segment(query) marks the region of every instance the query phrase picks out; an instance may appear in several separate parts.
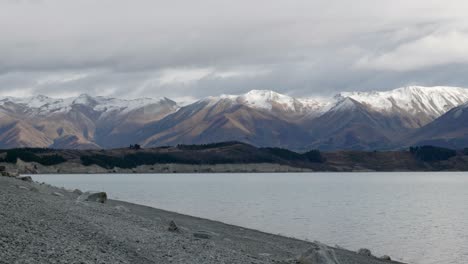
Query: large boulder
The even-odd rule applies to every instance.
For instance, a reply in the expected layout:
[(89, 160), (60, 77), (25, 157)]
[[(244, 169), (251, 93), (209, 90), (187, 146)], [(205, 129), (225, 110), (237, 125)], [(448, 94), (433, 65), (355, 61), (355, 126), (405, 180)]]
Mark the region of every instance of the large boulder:
[(73, 193), (78, 195), (82, 195), (84, 193), (81, 191), (82, 190), (76, 189), (72, 191)]
[(370, 250), (365, 248), (360, 248), (362, 249), (359, 249), (357, 253), (360, 255), (367, 256), (367, 257), (371, 257), (372, 255), (371, 251)]
[(107, 200), (107, 196), (106, 192), (86, 192), (79, 196), (78, 199), (80, 201), (87, 201), (92, 202), (105, 203)]
[(302, 254), (298, 260), (298, 263), (303, 264), (339, 264), (339, 262), (333, 249), (323, 244), (316, 242), (315, 242), (311, 248)]
[(169, 224), (168, 230), (172, 232), (178, 232), (180, 231), (178, 226), (177, 225), (174, 220), (171, 220)]
[(28, 176), (19, 176), (15, 178), (17, 179), (28, 182), (32, 182), (32, 177)]

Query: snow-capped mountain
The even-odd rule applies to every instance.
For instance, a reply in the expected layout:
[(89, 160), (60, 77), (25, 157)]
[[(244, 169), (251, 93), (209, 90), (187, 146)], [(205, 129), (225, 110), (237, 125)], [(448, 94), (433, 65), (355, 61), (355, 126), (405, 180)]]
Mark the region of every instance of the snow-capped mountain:
[(229, 140), (238, 140), (261, 146), (283, 146), (295, 148), (308, 147), (316, 147), (326, 149), (359, 148), (378, 148), (390, 145), (392, 141), (402, 138), (406, 134), (432, 121), (451, 108), (468, 101), (467, 89), (450, 87), (408, 87), (385, 92), (341, 93), (332, 97), (319, 97), (297, 98), (266, 90), (253, 90), (245, 94), (237, 95), (224, 95), (206, 98), (182, 108), (176, 113), (145, 128), (141, 138), (143, 145), (151, 146), (177, 144), (204, 143)]
[(313, 97), (295, 98), (290, 96), (267, 90), (253, 90), (247, 93), (240, 95), (224, 95), (213, 97), (209, 97), (202, 100), (208, 102), (212, 105), (217, 103), (222, 100), (226, 103), (243, 105), (257, 109), (300, 115), (318, 116), (323, 114), (332, 109), (337, 110), (337, 106), (352, 106), (355, 104), (342, 104), (348, 97), (358, 102), (369, 108), (369, 110), (379, 112), (386, 115), (395, 115), (404, 116), (407, 120), (406, 126), (410, 128), (415, 128), (420, 127), (428, 123), (455, 107), (468, 101), (468, 89), (456, 87), (433, 87), (409, 86), (387, 91), (359, 92), (343, 92), (331, 97)]
[(65, 113), (71, 111), (74, 106), (86, 106), (94, 111), (102, 113), (107, 112), (117, 112), (124, 114), (149, 105), (156, 105), (162, 102), (171, 100), (164, 98), (157, 99), (147, 98), (143, 98), (128, 100), (100, 96), (92, 97), (86, 94), (78, 95), (80, 96), (61, 99), (59, 98), (53, 98), (41, 95), (23, 98), (11, 97), (6, 97), (0, 100), (0, 107), (7, 110), (9, 105), (16, 105), (28, 109), (28, 114), (33, 115), (48, 115), (56, 113)]
[(409, 86), (388, 91), (376, 92), (344, 92), (337, 95), (340, 97), (349, 97), (355, 100), (371, 107), (376, 110), (387, 111), (401, 110), (416, 114), (423, 112), (434, 117), (438, 117), (454, 107), (464, 103), (468, 101), (468, 89), (456, 87), (431, 87)]
[(139, 128), (146, 123), (158, 120), (171, 113), (177, 111), (178, 107), (176, 103), (166, 98), (158, 99), (145, 98), (132, 100), (127, 100), (104, 97), (94, 97), (84, 94), (77, 97), (61, 99), (47, 97), (42, 95), (25, 98), (6, 97), (0, 100), (0, 130), (8, 131), (8, 140), (1, 140), (0, 134), (0, 147), (30, 147), (83, 148), (117, 147), (132, 141), (132, 135)]
[[(409, 86), (388, 91), (370, 92), (343, 92), (331, 97), (310, 97), (298, 98), (267, 90), (255, 90), (239, 95), (224, 95), (208, 97), (182, 107), (170, 99), (164, 98), (156, 99), (146, 98), (127, 100), (98, 96), (94, 97), (85, 94), (71, 98), (53, 98), (42, 96), (23, 98), (6, 97), (0, 99), (0, 147), (4, 148), (25, 146), (34, 147), (79, 148), (107, 148), (122, 147), (136, 143), (146, 146), (153, 146), (177, 144), (193, 144), (235, 140), (242, 141), (259, 146), (276, 146), (296, 149), (319, 148), (331, 150), (336, 149), (369, 149), (400, 146), (419, 131), (440, 131), (439, 126), (452, 127), (439, 120), (448, 120), (447, 115), (453, 119), (456, 115), (465, 116), (464, 106), (468, 107), (468, 89), (453, 87), (431, 87)], [(429, 132), (419, 133), (416, 138), (420, 141), (426, 139)], [(463, 131), (465, 123), (452, 121), (463, 128), (458, 131)]]
[(339, 149), (379, 149), (386, 148), (394, 139), (398, 138), (410, 129), (404, 127), (403, 123), (398, 116), (388, 115), (382, 113), (371, 109), (367, 106), (349, 97), (346, 97), (339, 101), (328, 111), (322, 115), (314, 119), (304, 122), (303, 127), (306, 127), (311, 136), (306, 149), (336, 150)]
[(201, 144), (215, 142), (237, 140), (260, 146), (270, 146), (297, 147), (307, 140), (307, 133), (300, 125), (299, 121), (301, 117), (310, 111), (304, 111), (300, 102), (292, 98), (272, 92), (262, 91), (253, 91), (244, 95), (225, 95), (203, 99), (192, 104), (181, 108), (176, 113), (169, 115), (160, 121), (149, 124), (143, 128), (138, 138), (143, 146), (151, 146), (181, 144)]
[(367, 106), (372, 110), (391, 115), (399, 115), (405, 117), (407, 120), (406, 126), (412, 128), (420, 127), (432, 121), (445, 113), (449, 110), (468, 101), (468, 89), (456, 87), (431, 87), (409, 86), (388, 91), (376, 92), (344, 92), (337, 95), (335, 99), (339, 100), (348, 97), (353, 99)]

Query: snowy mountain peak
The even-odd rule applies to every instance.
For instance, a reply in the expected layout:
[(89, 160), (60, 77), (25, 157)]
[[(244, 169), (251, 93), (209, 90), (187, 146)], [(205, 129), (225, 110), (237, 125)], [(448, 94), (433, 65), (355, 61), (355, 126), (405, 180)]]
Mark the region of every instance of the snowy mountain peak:
[(349, 97), (345, 97), (338, 101), (337, 104), (330, 109), (330, 113), (331, 112), (349, 111), (353, 110), (357, 108), (356, 101), (352, 99)]
[(375, 110), (383, 112), (407, 112), (413, 114), (424, 113), (433, 117), (437, 117), (443, 114), (452, 108), (464, 103), (468, 101), (468, 89), (456, 87), (444, 87), (440, 86), (436, 87), (409, 86), (388, 91), (376, 92), (344, 92), (337, 95), (337, 98), (349, 97), (361, 103), (370, 107)]
[(281, 94), (268, 90), (252, 90), (245, 94), (238, 97), (239, 100), (243, 103), (254, 108), (259, 108), (263, 109), (272, 110), (275, 105), (283, 108), (288, 111), (296, 111), (296, 107), (299, 102), (296, 99), (286, 95)]
[(90, 106), (94, 106), (98, 104), (97, 100), (89, 95), (87, 94), (80, 94), (79, 96), (75, 98), (72, 102), (72, 104), (78, 104)]
[(329, 109), (332, 101), (328, 98), (316, 97), (300, 98), (296, 98), (269, 90), (253, 90), (241, 95), (223, 95), (216, 97), (209, 97), (203, 100), (208, 102), (212, 105), (222, 100), (224, 101), (228, 101), (233, 104), (241, 104), (252, 108), (270, 111), (279, 111), (296, 114), (312, 114), (317, 115)]

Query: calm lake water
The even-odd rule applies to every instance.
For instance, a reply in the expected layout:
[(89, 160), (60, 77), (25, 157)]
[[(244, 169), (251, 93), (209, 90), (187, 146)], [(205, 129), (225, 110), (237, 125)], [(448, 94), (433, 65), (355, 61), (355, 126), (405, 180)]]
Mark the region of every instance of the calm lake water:
[(447, 173), (309, 173), (293, 174), (289, 173), (277, 174), (134, 174), (122, 175), (33, 175), (35, 180), (69, 188), (78, 188), (82, 190), (105, 190), (112, 199), (117, 199), (182, 213), (216, 220), (277, 234), (318, 241), (355, 250), (362, 247), (369, 248), (377, 255), (387, 254), (397, 259), (411, 263), (424, 264), (468, 264), (468, 173)]

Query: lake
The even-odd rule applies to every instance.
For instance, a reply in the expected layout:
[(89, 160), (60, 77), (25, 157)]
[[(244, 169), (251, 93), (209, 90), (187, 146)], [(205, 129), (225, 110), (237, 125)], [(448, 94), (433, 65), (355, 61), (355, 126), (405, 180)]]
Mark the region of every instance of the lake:
[(314, 173), (242, 174), (129, 174), (65, 175), (33, 175), (35, 180), (73, 189), (106, 191), (111, 199), (122, 200), (255, 229), (302, 239), (317, 240), (330, 245), (337, 245), (354, 250), (364, 247), (370, 249), (378, 256), (386, 254), (396, 259), (410, 263), (423, 264), (457, 264), (468, 263), (468, 173), (427, 173), (412, 173)]

